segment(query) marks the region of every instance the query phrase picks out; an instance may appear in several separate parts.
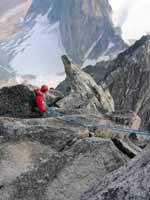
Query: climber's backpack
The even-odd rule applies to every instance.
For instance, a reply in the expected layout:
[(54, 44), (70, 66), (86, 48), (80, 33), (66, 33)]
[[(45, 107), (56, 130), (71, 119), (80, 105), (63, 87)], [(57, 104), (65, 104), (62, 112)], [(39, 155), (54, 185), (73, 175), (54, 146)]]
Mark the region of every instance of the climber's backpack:
[(31, 107), (32, 110), (34, 111), (36, 108), (37, 107), (35, 99), (36, 95), (34, 91), (32, 91), (30, 96), (29, 103)]

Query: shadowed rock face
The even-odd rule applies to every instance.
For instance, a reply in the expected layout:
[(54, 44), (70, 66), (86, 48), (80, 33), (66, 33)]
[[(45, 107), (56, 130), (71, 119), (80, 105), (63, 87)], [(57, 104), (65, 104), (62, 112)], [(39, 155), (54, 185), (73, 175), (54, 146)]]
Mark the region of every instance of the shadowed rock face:
[(65, 67), (65, 71), (71, 88), (70, 94), (68, 95), (60, 101), (58, 103), (59, 106), (68, 109), (66, 108), (73, 109), (82, 109), (82, 112), (101, 112), (101, 113), (114, 111), (114, 105), (113, 100), (108, 90), (104, 91), (102, 87), (97, 85), (93, 78), (88, 74), (82, 71), (79, 66), (73, 64), (67, 57), (68, 56), (62, 56), (62, 59)]
[(150, 38), (149, 36), (145, 36), (126, 51), (118, 56), (117, 61), (116, 59), (113, 63), (113, 67), (112, 71), (105, 76), (104, 80), (109, 87), (109, 88), (114, 100), (116, 109), (118, 110), (122, 109), (127, 110), (132, 110), (136, 112), (140, 117), (142, 121), (141, 128), (143, 129), (150, 130), (150, 123), (149, 119), (150, 107), (150, 58), (149, 60), (150, 54)]
[[(60, 20), (60, 29), (62, 38), (62, 42), (68, 54), (76, 63), (80, 64), (87, 58), (92, 59), (97, 58), (101, 56), (108, 50), (107, 55), (121, 50), (125, 48), (125, 46), (120, 37), (115, 35), (115, 30), (113, 26), (111, 17), (112, 11), (108, 1), (106, 0), (96, 0), (92, 1), (78, 0), (79, 1), (74, 0), (69, 2), (65, 0), (63, 0), (61, 6), (61, 13), (59, 10)], [(113, 43), (112, 48), (108, 49), (109, 43)], [(53, 16), (49, 15), (51, 21)], [(93, 45), (93, 48), (90, 53), (90, 49)]]

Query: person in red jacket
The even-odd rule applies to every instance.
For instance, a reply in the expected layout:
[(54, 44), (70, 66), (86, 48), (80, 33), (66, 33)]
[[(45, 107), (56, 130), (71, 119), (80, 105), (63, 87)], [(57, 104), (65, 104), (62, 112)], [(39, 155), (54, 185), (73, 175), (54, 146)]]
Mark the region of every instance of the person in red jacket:
[(35, 96), (35, 101), (36, 105), (40, 112), (44, 113), (48, 113), (48, 110), (45, 105), (46, 105), (44, 102), (46, 94), (48, 91), (48, 86), (47, 85), (43, 85), (42, 84), (41, 89), (36, 89), (34, 90)]
[(46, 102), (46, 98), (48, 94), (47, 95), (48, 90), (49, 90), (47, 85), (43, 85), (42, 84), (41, 89), (36, 89), (34, 90), (35, 96), (34, 98), (35, 106), (42, 115), (44, 117), (53, 117), (62, 116), (63, 114), (64, 113), (60, 113), (57, 108), (58, 107), (52, 106), (49, 107)]

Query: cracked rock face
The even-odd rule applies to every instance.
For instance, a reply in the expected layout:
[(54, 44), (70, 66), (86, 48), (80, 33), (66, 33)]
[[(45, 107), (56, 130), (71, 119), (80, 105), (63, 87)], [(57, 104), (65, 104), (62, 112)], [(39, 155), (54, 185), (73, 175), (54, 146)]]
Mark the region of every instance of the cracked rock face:
[(145, 200), (149, 199), (150, 193), (150, 183), (149, 174), (148, 176), (150, 169), (150, 149), (149, 151), (150, 146), (148, 146), (146, 150), (141, 154), (131, 161), (129, 162), (127, 166), (122, 167), (114, 172), (105, 177), (105, 179), (101, 180), (95, 184), (83, 195), (82, 194), (81, 200), (104, 200), (113, 199), (117, 200), (124, 199)]
[(113, 171), (127, 162), (129, 158), (119, 151), (115, 146), (111, 140), (106, 140), (98, 138), (86, 139), (79, 140), (79, 135), (85, 131), (85, 128), (71, 122), (69, 123), (62, 118), (36, 119), (25, 120), (9, 118), (1, 118), (0, 121), (0, 167), (1, 171), (0, 176), (0, 200), (11, 200), (13, 199), (18, 200), (22, 199), (27, 200), (49, 200), (53, 199), (68, 200), (68, 199), (75, 200), (80, 197), (83, 192), (88, 189), (89, 186), (97, 181), (97, 177), (101, 177)]
[[(116, 199), (134, 196), (134, 188), (137, 192), (135, 196), (141, 198), (149, 195), (149, 191), (146, 187), (142, 187), (145, 182), (149, 184), (148, 174), (149, 166), (149, 145), (144, 153), (140, 153), (141, 149), (130, 143), (126, 133), (124, 138), (123, 133), (116, 133), (125, 147), (129, 146), (130, 153), (134, 154), (137, 151), (139, 155), (128, 164), (126, 164), (130, 159), (129, 155), (121, 150), (109, 136), (104, 139), (100, 137), (87, 138), (92, 130), (97, 135), (94, 124), (105, 124), (112, 123), (108, 120), (104, 120), (100, 115), (68, 115), (63, 117), (52, 118), (30, 119), (0, 118), (0, 199), (3, 200), (51, 200), (55, 199), (60, 200), (73, 200), (80, 199), (81, 195), (83, 199), (98, 199), (102, 193), (102, 199), (108, 199), (115, 194)], [(94, 123), (90, 128), (84, 126), (90, 122)], [(130, 188), (129, 194), (125, 192)], [(103, 133), (108, 131), (106, 128)], [(88, 190), (93, 186), (92, 189)]]

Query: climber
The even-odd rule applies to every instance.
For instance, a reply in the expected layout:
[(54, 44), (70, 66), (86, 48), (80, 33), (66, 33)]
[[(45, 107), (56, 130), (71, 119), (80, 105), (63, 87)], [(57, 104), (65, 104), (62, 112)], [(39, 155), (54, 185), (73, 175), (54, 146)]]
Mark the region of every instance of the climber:
[(48, 110), (45, 105), (46, 93), (47, 95), (48, 90), (48, 86), (44, 85), (43, 86), (42, 84), (41, 89), (36, 89), (34, 90), (35, 96), (35, 98), (33, 100), (35, 104), (35, 105), (40, 112), (43, 113), (47, 113), (48, 111)]
[(58, 112), (56, 107), (52, 106), (49, 107), (46, 102), (46, 100), (48, 96), (48, 87), (47, 85), (43, 85), (42, 84), (41, 89), (35, 89), (34, 92), (33, 105), (32, 103), (33, 107), (37, 108), (35, 110), (39, 111), (42, 115), (43, 116), (56, 116), (54, 117), (58, 116), (62, 115)]

